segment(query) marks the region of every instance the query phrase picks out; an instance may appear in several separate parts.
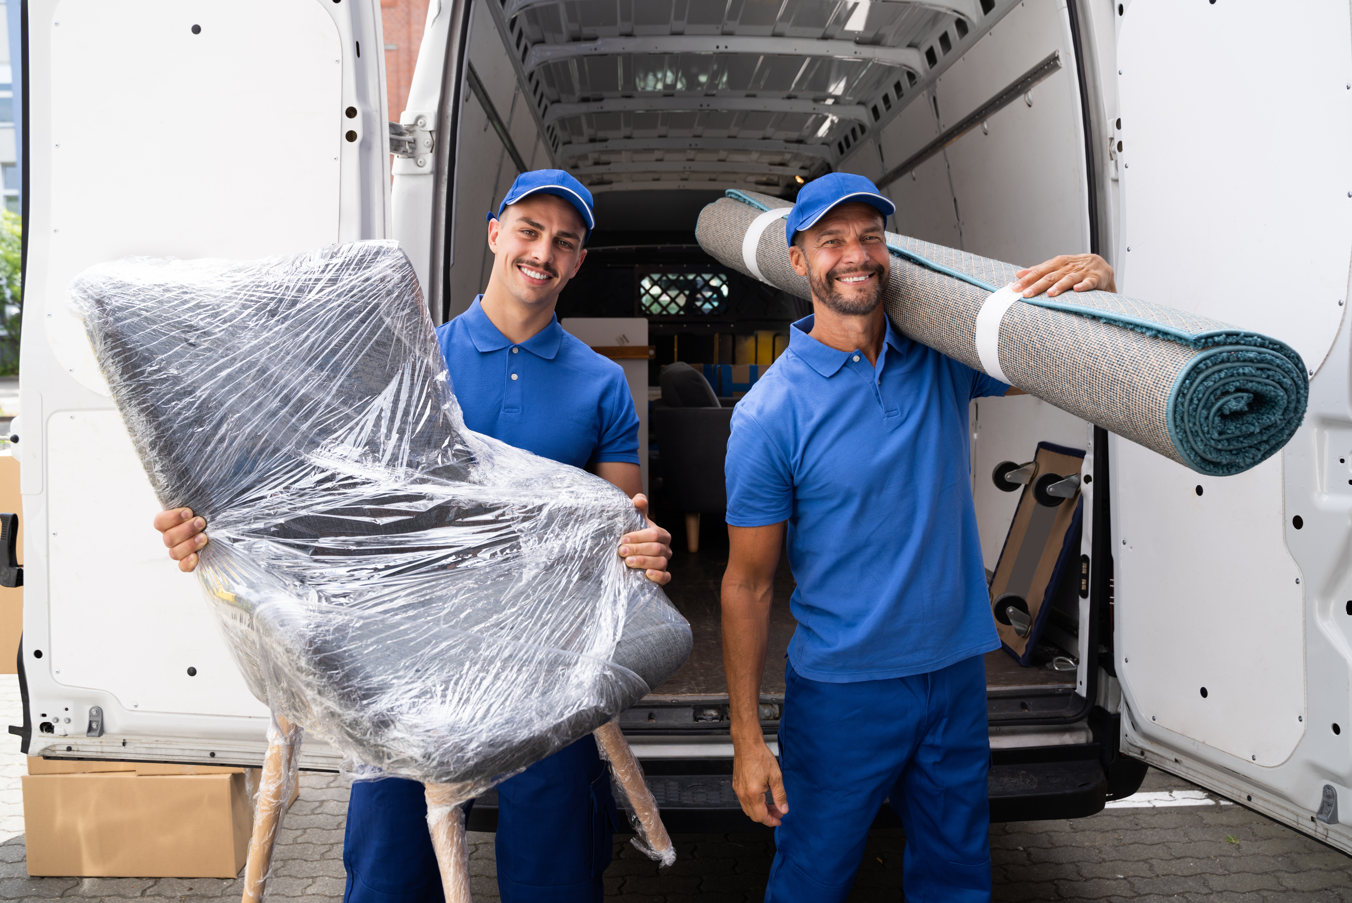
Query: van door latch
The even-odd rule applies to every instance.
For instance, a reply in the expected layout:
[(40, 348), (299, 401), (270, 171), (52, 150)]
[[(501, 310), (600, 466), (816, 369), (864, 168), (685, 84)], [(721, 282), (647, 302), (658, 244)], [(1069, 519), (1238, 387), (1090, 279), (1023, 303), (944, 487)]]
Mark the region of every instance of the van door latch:
[(23, 586), (23, 568), (17, 564), (16, 550), (19, 516), (15, 513), (0, 513), (0, 586), (14, 588)]

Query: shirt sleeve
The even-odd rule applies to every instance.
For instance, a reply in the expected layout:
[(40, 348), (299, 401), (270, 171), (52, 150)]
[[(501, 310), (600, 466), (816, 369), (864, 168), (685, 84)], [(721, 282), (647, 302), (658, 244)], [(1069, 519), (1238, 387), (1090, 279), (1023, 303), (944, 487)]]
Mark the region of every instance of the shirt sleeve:
[(793, 493), (792, 475), (783, 453), (753, 416), (735, 408), (733, 416), (725, 464), (727, 499), (726, 523), (740, 527), (770, 526), (787, 520), (792, 513)]
[(638, 453), (639, 444), (638, 439), (639, 422), (633, 397), (621, 372), (609, 378), (600, 401), (600, 413), (601, 426), (597, 449), (592, 459), (593, 463), (616, 462), (640, 464)]
[(954, 381), (959, 390), (965, 383), (969, 388), (968, 401), (983, 397), (1004, 395), (1011, 386), (963, 363), (953, 358), (947, 358), (952, 368)]
[(1012, 387), (980, 371), (972, 370), (974, 377), (971, 399), (990, 396), (1002, 396)]

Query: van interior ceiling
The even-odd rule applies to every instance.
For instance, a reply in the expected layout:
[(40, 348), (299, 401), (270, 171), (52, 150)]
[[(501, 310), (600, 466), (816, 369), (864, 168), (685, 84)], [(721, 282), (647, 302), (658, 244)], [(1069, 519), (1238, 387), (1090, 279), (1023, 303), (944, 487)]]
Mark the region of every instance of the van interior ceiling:
[[(470, 0), (463, 5), (465, 73), (453, 152), (441, 141), (449, 226), (443, 230), (443, 274), (430, 273), (429, 302), (438, 321), (465, 311), (486, 280), (491, 260), (483, 238), (483, 220), (521, 169), (566, 168), (594, 192), (597, 222), (585, 266), (560, 297), (558, 317), (646, 318), (652, 353), (649, 371), (648, 426), (654, 512), (673, 532), (690, 507), (659, 478), (682, 468), (722, 484), (721, 456), (695, 465), (660, 437), (663, 367), (681, 361), (704, 375), (723, 407), (732, 407), (786, 346), (789, 324), (810, 312), (810, 304), (722, 266), (700, 249), (693, 234), (700, 209), (733, 188), (793, 198), (802, 184), (832, 171), (869, 176), (899, 207), (888, 229), (1000, 259), (1032, 264), (1058, 253), (1096, 252), (1107, 227), (1094, 169), (1089, 121), (1103, 118), (1096, 62), (1082, 63), (1084, 22), (1056, 0), (876, 0), (870, 3), (805, 0)], [(1088, 742), (1087, 715), (1094, 702), (1108, 577), (1081, 572), (1081, 551), (1091, 553), (1095, 504), (1086, 482), (1082, 517), (1064, 537), (1069, 564), (1057, 570), (1028, 667), (1001, 650), (987, 657), (993, 744), (1019, 746), (1018, 731), (1036, 723), (1063, 734), (1055, 743)], [(709, 515), (703, 530), (705, 549), (682, 560), (668, 593), (695, 627), (695, 651), (685, 669), (624, 717), (626, 732), (726, 731), (726, 687), (718, 638), (718, 583), (727, 554), (721, 515)], [(1041, 442), (1085, 454), (1085, 473), (1095, 472), (1093, 428), (1031, 396), (972, 405), (973, 482), (986, 568), (997, 569), (1025, 484), (991, 478), (1033, 461)], [(761, 709), (770, 730), (783, 697), (783, 655), (794, 625), (787, 606), (793, 579), (782, 564)], [(727, 417), (711, 429), (706, 446), (725, 442)], [(1026, 630), (1027, 605), (1012, 610), (1013, 630)]]

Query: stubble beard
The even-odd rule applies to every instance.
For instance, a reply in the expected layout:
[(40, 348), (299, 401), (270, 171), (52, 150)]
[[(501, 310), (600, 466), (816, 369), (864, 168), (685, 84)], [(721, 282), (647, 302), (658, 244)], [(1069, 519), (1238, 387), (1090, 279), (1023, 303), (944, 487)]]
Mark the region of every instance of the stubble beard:
[[(813, 297), (835, 313), (846, 316), (866, 316), (872, 313), (881, 302), (883, 293), (883, 279), (886, 274), (885, 268), (877, 263), (847, 270), (833, 269), (820, 278), (809, 266), (808, 276), (810, 289)], [(837, 278), (858, 273), (871, 273), (876, 275), (873, 290), (867, 296), (850, 298), (838, 288)]]

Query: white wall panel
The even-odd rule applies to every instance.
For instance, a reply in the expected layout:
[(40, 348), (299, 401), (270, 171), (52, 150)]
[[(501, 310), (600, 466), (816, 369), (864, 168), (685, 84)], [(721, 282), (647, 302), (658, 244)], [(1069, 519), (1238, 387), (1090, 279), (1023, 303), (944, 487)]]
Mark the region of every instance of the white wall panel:
[(1269, 5), (1252, 0), (1205, 3), (1135, 2), (1121, 24), (1118, 52), (1124, 215), (1121, 258), (1127, 290), (1139, 296), (1273, 335), (1291, 344), (1315, 371), (1326, 355), (1344, 315), (1352, 229), (1352, 46), (1348, 3), (1312, 3), (1299, 17), (1300, 42), (1282, 51), (1279, 72), (1258, 78), (1255, 62), (1273, 56), (1274, 25)]
[(1029, 0), (1010, 13), (939, 79), (936, 90), (943, 127), (951, 126), (1056, 49), (1062, 52), (1063, 68), (1031, 89), (1031, 105), (1021, 98), (990, 117), (987, 128), (971, 130), (947, 149), (964, 250), (1024, 266), (1033, 265), (1061, 253), (1082, 253), (1089, 250), (1085, 148), (1070, 35), (1063, 28), (1064, 11), (1055, 0)]

